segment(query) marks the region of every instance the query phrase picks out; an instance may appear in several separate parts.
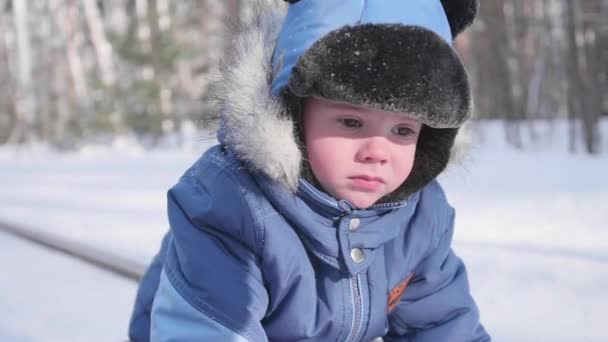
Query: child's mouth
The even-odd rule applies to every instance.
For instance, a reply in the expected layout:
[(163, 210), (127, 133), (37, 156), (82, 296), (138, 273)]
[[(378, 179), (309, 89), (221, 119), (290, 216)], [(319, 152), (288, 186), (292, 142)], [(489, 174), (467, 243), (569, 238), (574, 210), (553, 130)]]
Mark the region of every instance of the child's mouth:
[(358, 175), (356, 176), (349, 177), (353, 185), (357, 188), (364, 190), (373, 191), (378, 189), (384, 184), (384, 180), (382, 178), (365, 175)]

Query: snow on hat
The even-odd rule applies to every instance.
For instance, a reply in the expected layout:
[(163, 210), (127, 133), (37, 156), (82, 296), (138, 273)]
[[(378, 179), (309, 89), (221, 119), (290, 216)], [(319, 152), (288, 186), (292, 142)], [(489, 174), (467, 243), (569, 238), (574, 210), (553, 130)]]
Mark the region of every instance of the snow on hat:
[(273, 67), (277, 72), (272, 84), (272, 92), (276, 97), (286, 87), (298, 97), (317, 96), (336, 101), (396, 112), (402, 112), (434, 128), (457, 128), (470, 117), (472, 109), (471, 93), (467, 75), (462, 63), (451, 45), (454, 38), (473, 21), (478, 7), (478, 0), (426, 0), (414, 1), (392, 0), (292, 0), (275, 48), (273, 59)]

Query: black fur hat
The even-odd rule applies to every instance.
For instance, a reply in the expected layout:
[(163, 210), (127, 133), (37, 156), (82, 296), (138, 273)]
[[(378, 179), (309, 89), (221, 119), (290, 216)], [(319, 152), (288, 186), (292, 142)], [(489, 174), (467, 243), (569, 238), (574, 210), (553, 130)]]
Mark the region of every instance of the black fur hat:
[[(434, 32), (423, 27), (398, 24), (371, 24), (344, 26), (329, 33), (317, 41), (300, 57), (295, 65), (283, 94), (292, 107), (299, 100), (313, 95), (335, 101), (395, 112), (402, 112), (424, 123), (418, 142), (414, 166), (408, 179), (394, 192), (380, 201), (391, 202), (404, 199), (430, 182), (444, 170), (450, 158), (450, 153), (460, 126), (471, 117), (473, 107), (470, 87), (466, 70), (451, 44)], [(478, 11), (479, 0), (441, 0), (454, 39), (472, 23)], [(302, 175), (318, 185), (305, 161)], [(301, 110), (292, 111), (300, 116)], [(300, 122), (299, 116), (295, 122)]]

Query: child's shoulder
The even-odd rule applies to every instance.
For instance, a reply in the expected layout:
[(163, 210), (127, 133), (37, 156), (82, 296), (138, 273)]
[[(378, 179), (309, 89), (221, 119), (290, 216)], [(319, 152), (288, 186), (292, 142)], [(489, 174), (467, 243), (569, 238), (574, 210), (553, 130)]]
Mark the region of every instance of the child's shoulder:
[(441, 185), (437, 179), (434, 179), (428, 184), (420, 190), (419, 206), (426, 208), (430, 206), (436, 210), (438, 208), (453, 209), (449, 203), (446, 193)]
[(418, 219), (423, 221), (425, 227), (432, 227), (435, 238), (438, 238), (444, 234), (449, 230), (453, 229), (453, 221), (455, 214), (455, 210), (450, 204), (443, 188), (437, 180), (433, 180), (420, 191), (419, 201), (417, 207), (418, 215), (416, 215)]
[[(210, 148), (187, 170), (177, 183), (169, 190), (169, 216), (179, 217), (185, 215), (193, 224), (212, 227), (216, 230), (241, 240), (252, 248), (257, 248), (261, 240), (261, 233), (259, 229), (251, 228), (259, 222), (260, 210), (260, 192), (249, 172), (233, 153), (219, 145)], [(172, 229), (180, 229), (181, 225), (172, 223)], [(176, 215), (179, 211), (181, 215)]]
[(221, 145), (215, 145), (206, 150), (200, 158), (184, 173), (180, 179), (180, 183), (186, 182), (190, 184), (194, 183), (206, 187), (219, 188), (225, 191), (243, 191), (245, 187), (249, 187), (253, 185), (251, 176), (248, 170), (233, 152)]
[(203, 177), (205, 171), (209, 170), (226, 171), (238, 171), (240, 168), (240, 162), (232, 152), (220, 143), (207, 149), (185, 174), (184, 176), (190, 176)]
[[(423, 260), (436, 251), (443, 237), (453, 229), (453, 224), (454, 211), (447, 201), (444, 190), (438, 181), (433, 180), (418, 192), (414, 194), (410, 198), (410, 202), (413, 206), (409, 209), (415, 211), (410, 215), (400, 215), (402, 220), (407, 220), (407, 229), (403, 229), (398, 237), (390, 245), (390, 251), (401, 258), (395, 260), (407, 259), (411, 266), (421, 264)], [(400, 278), (402, 280), (406, 276), (402, 274)], [(402, 209), (407, 212), (408, 206)], [(406, 257), (403, 253), (407, 253)]]

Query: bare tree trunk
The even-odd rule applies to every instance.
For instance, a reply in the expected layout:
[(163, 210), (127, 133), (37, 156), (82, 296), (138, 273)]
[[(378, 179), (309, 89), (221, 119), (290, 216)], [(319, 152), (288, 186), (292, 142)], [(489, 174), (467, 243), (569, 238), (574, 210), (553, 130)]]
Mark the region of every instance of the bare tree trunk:
[[(10, 39), (13, 35), (13, 31), (10, 26), (6, 17), (0, 17), (0, 88), (3, 92), (0, 92), (0, 110), (2, 114), (0, 117), (0, 144), (6, 143), (12, 134), (15, 124), (15, 112), (14, 108), (15, 100), (15, 85), (10, 71), (15, 69), (10, 55), (11, 45)], [(5, 8), (7, 1), (0, 1), (0, 8)]]
[(544, 101), (541, 102), (539, 108), (541, 116), (547, 120), (551, 120), (558, 116), (560, 109), (564, 107), (567, 91), (567, 82), (564, 81), (565, 73), (563, 65), (564, 59), (564, 55), (562, 52), (562, 45), (564, 33), (563, 16), (560, 12), (561, 8), (561, 4), (557, 1), (553, 0), (543, 0), (544, 5), (543, 14), (543, 19), (546, 26), (546, 36), (541, 38), (544, 42), (547, 52), (546, 82), (547, 86), (541, 89)]
[(108, 41), (105, 34), (103, 22), (98, 8), (96, 0), (83, 0), (82, 3), (85, 13), (88, 26), (95, 52), (100, 75), (100, 78), (105, 86), (112, 86), (116, 79), (113, 62), (113, 57), (111, 45)]
[(577, 32), (576, 17), (576, 1), (564, 0), (566, 4), (566, 21), (568, 46), (567, 50), (568, 88), (568, 116), (570, 124), (569, 133), (569, 147), (571, 152), (576, 152), (576, 118), (581, 115), (582, 108), (580, 99), (582, 94), (582, 81), (579, 72), (579, 58), (578, 45), (576, 39)]
[(498, 23), (502, 23), (502, 27), (497, 27), (494, 32), (498, 51), (496, 62), (503, 65), (499, 67), (503, 70), (499, 75), (501, 86), (502, 95), (505, 113), (506, 125), (505, 129), (507, 141), (512, 145), (518, 148), (522, 148), (522, 143), (520, 131), (520, 106), (522, 90), (521, 85), (517, 47), (516, 34), (515, 9), (513, 1), (518, 0), (508, 0), (501, 2), (497, 2), (495, 12), (496, 17)]
[(54, 114), (54, 119), (52, 123), (50, 141), (55, 144), (66, 143), (64, 141), (67, 137), (67, 129), (69, 120), (73, 117), (72, 110), (67, 97), (69, 87), (67, 83), (70, 78), (70, 74), (68, 66), (65, 60), (59, 56), (54, 56), (53, 61), (55, 65), (53, 76), (50, 87)]
[[(545, 74), (546, 59), (546, 52), (548, 48), (548, 44), (543, 44), (542, 36), (546, 36), (541, 33), (539, 35), (538, 44), (539, 48), (535, 60), (528, 90), (526, 110), (528, 120), (535, 120), (539, 118), (540, 106), (540, 101), (541, 91)], [(532, 122), (528, 122), (530, 136), (532, 140), (537, 140), (538, 137), (535, 130)]]
[[(608, 16), (608, 1), (603, 1), (601, 7), (599, 14), (598, 14), (600, 18), (604, 18), (604, 20), (603, 24), (598, 25), (597, 36), (597, 49), (599, 70), (598, 75), (600, 82), (599, 91), (603, 94), (608, 94), (608, 67), (606, 67), (608, 64), (608, 24), (605, 20)], [(608, 117), (608, 97), (603, 95), (603, 100), (600, 99), (602, 108), (601, 110), (602, 114)], [(600, 138), (607, 139), (608, 137), (600, 137)]]
[[(30, 2), (31, 6), (28, 9), (31, 17), (35, 19), (36, 25), (32, 27), (31, 43), (32, 47), (32, 55), (35, 62), (32, 67), (33, 82), (32, 85), (32, 91), (36, 99), (37, 106), (34, 128), (36, 136), (42, 141), (48, 141), (51, 134), (52, 119), (51, 116), (52, 108), (49, 87), (54, 67), (52, 63), (52, 53), (54, 40), (55, 36), (52, 27), (51, 19), (47, 14), (49, 9), (47, 2)], [(38, 27), (48, 28), (43, 30)]]
[(529, 37), (535, 48), (531, 69), (528, 73), (529, 77), (527, 88), (525, 111), (525, 116), (528, 120), (528, 129), (531, 140), (535, 141), (539, 139), (535, 127), (534, 122), (542, 117), (541, 112), (542, 92), (546, 79), (547, 60), (548, 50), (550, 47), (552, 38), (550, 33), (549, 22), (547, 19), (547, 6), (548, 0), (544, 0), (535, 4), (534, 11), (528, 14), (538, 24), (532, 23), (529, 29)]
[[(73, 95), (73, 100), (77, 107), (77, 112), (81, 113), (78, 119), (78, 125), (81, 132), (86, 130), (87, 124), (85, 121), (92, 121), (92, 102), (89, 89), (86, 81), (85, 70), (80, 53), (80, 45), (83, 40), (82, 33), (78, 25), (78, 6), (71, 3), (63, 3), (59, 0), (49, 0), (49, 5), (55, 24), (59, 29), (62, 40), (65, 44), (67, 65), (72, 83)], [(63, 96), (70, 96), (66, 92)], [(64, 120), (68, 121), (69, 117)]]
[(507, 40), (504, 27), (504, 14), (501, 1), (490, 1), (480, 7), (480, 18), (477, 23), (478, 30), (474, 30), (474, 38), (471, 42), (473, 49), (473, 55), (479, 70), (485, 71), (476, 73), (477, 78), (476, 89), (477, 99), (476, 103), (480, 114), (485, 118), (494, 118), (507, 119), (513, 111), (510, 105), (510, 92), (511, 88), (505, 50)]
[(16, 123), (12, 133), (8, 140), (9, 143), (20, 143), (32, 140), (33, 135), (32, 127), (35, 115), (35, 97), (33, 96), (31, 68), (32, 70), (32, 63), (30, 37), (28, 25), (28, 10), (26, 1), (13, 1), (13, 11), (17, 44), (17, 80), (18, 84), (16, 93), (15, 108)]
[(149, 51), (151, 47), (150, 46), (150, 37), (151, 33), (147, 18), (148, 14), (148, 0), (135, 0), (136, 7), (137, 25), (137, 36), (141, 43), (143, 51)]
[(584, 110), (582, 117), (582, 125), (584, 136), (585, 150), (591, 154), (595, 154), (599, 152), (599, 131), (598, 126), (602, 108), (601, 100), (603, 95), (601, 88), (600, 71), (601, 67), (599, 63), (601, 56), (598, 43), (598, 32), (595, 16), (601, 13), (601, 5), (599, 1), (589, 0), (582, 3), (581, 6), (584, 17), (582, 24), (583, 43), (584, 47), (581, 51), (581, 55), (583, 60), (585, 89)]
[(55, 43), (45, 46), (43, 67), (46, 71), (47, 75), (45, 79), (46, 84), (44, 84), (47, 101), (45, 122), (43, 123), (46, 134), (45, 140), (56, 146), (67, 146), (68, 134), (67, 128), (69, 120), (72, 118), (72, 107), (69, 102), (70, 86), (71, 75), (66, 57), (67, 36), (58, 24), (64, 19), (59, 12), (62, 10), (58, 1), (54, 0), (45, 3), (42, 12), (46, 14), (44, 19), (48, 21), (48, 26), (50, 29), (41, 40)]
[(163, 51), (163, 45), (162, 41), (163, 35), (166, 35), (170, 27), (170, 21), (167, 21), (168, 15), (168, 2), (165, 0), (148, 0), (149, 5), (148, 20), (150, 32), (151, 59), (157, 86), (158, 97), (157, 95), (158, 102), (157, 106), (161, 121), (157, 139), (161, 134), (172, 132), (176, 127), (175, 119), (172, 114), (173, 110), (172, 103), (173, 92), (172, 89), (166, 80), (167, 76), (165, 70), (169, 67), (164, 64), (168, 62), (162, 59)]
[(524, 97), (523, 65), (521, 56), (524, 45), (523, 37), (528, 25), (526, 25), (522, 12), (520, 0), (507, 0), (503, 2), (504, 17), (507, 48), (507, 65), (511, 82), (511, 95), (514, 109), (513, 118), (517, 120), (523, 119), (524, 115), (523, 109)]

